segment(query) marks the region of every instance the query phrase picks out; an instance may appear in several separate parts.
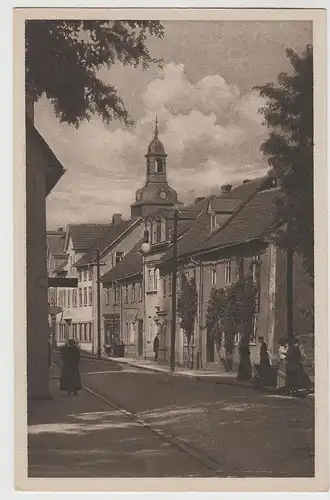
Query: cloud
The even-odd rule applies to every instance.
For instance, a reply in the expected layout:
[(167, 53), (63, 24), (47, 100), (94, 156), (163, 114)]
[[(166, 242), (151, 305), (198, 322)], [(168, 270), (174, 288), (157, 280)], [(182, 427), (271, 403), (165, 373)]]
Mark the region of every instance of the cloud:
[(48, 226), (61, 225), (71, 222), (93, 221), (106, 221), (111, 219), (112, 212), (119, 212), (129, 216), (129, 205), (134, 201), (135, 191), (145, 180), (145, 155), (153, 133), (155, 116), (158, 116), (161, 139), (168, 154), (168, 179), (183, 201), (191, 201), (192, 194), (197, 196), (217, 190), (222, 183), (239, 181), (243, 178), (258, 175), (267, 168), (259, 150), (260, 144), (267, 134), (258, 111), (264, 102), (253, 92), (241, 93), (238, 87), (229, 83), (219, 74), (206, 75), (194, 84), (186, 75), (184, 65), (171, 62), (164, 67), (157, 77), (149, 81), (142, 95), (142, 114), (133, 128), (123, 128), (120, 124), (107, 126), (97, 117), (77, 130), (57, 122), (50, 104), (43, 100), (36, 107), (36, 124), (68, 171), (48, 198)]

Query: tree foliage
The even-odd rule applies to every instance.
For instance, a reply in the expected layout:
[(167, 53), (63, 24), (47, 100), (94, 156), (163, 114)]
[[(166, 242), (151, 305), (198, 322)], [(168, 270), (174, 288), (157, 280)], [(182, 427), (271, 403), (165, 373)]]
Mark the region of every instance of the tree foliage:
[(183, 330), (187, 340), (188, 346), (188, 359), (190, 368), (192, 364), (192, 344), (194, 336), (195, 322), (197, 313), (198, 301), (198, 297), (196, 284), (196, 280), (193, 276), (189, 281), (183, 272), (181, 275), (181, 284), (177, 307), (177, 314), (180, 319), (180, 325)]
[(36, 99), (45, 94), (51, 101), (59, 120), (78, 127), (81, 121), (90, 119), (93, 114), (99, 114), (106, 123), (118, 118), (129, 125), (131, 121), (123, 101), (115, 87), (102, 81), (98, 72), (103, 68), (110, 68), (118, 61), (124, 65), (140, 66), (145, 69), (152, 63), (161, 64), (160, 60), (151, 56), (146, 42), (148, 36), (155, 36), (159, 38), (163, 36), (163, 26), (157, 21), (102, 21), (88, 20), (84, 21), (72, 20), (68, 21), (48, 20), (28, 20), (26, 24), (25, 49), (26, 67), (26, 91), (33, 92)]
[(261, 149), (268, 158), (269, 163), (275, 174), (280, 180), (282, 188), (286, 196), (278, 199), (277, 208), (280, 217), (287, 222), (286, 228), (278, 233), (277, 241), (282, 248), (290, 248), (301, 255), (305, 269), (309, 276), (313, 278), (314, 270), (314, 222), (313, 199), (313, 48), (309, 44), (301, 55), (296, 54), (293, 50), (287, 49), (286, 54), (290, 60), (293, 69), (292, 74), (281, 73), (276, 84), (267, 84), (256, 88), (262, 97), (266, 98), (266, 104), (260, 111), (264, 116), (264, 122), (270, 130), (269, 137), (262, 145)]
[(246, 339), (250, 340), (253, 324), (253, 319), (256, 309), (257, 286), (250, 276), (246, 278), (241, 277), (234, 283), (228, 287), (218, 289), (212, 288), (208, 302), (206, 323), (207, 329), (214, 337), (219, 358), (221, 359), (220, 354), (221, 347), (223, 346), (227, 357), (232, 357), (236, 335), (239, 334)]

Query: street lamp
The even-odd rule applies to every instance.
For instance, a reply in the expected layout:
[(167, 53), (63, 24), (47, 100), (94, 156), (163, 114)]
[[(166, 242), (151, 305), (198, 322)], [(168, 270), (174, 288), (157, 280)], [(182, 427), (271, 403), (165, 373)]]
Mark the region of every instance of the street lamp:
[(151, 247), (149, 241), (149, 233), (146, 226), (145, 225), (144, 235), (144, 239), (140, 249), (141, 255), (142, 253), (143, 263), (143, 271), (142, 275), (143, 283), (142, 285), (143, 289), (143, 297), (144, 305), (143, 316), (143, 320), (144, 340), (143, 345), (145, 356), (146, 357), (145, 343), (146, 331), (146, 283), (145, 262), (145, 255), (149, 253)]

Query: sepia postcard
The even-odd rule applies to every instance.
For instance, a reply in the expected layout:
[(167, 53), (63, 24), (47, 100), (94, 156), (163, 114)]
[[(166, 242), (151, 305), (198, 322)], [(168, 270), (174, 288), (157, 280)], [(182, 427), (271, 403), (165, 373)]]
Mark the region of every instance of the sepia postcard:
[(327, 240), (326, 85), (326, 11), (321, 9), (20, 9), (14, 11), (14, 29), (15, 333), (15, 488), (20, 491), (97, 491), (313, 492), (328, 491)]

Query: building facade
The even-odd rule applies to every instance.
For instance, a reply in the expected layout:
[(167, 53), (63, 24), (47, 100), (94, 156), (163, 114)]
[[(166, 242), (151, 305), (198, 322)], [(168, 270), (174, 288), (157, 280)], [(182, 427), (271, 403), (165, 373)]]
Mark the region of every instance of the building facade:
[(27, 386), (28, 398), (49, 398), (48, 379), (48, 360), (49, 338), (48, 307), (47, 259), (46, 240), (46, 198), (63, 175), (65, 170), (46, 142), (34, 126), (34, 113), (33, 102), (27, 98), (26, 121), (26, 292), (27, 330)]

